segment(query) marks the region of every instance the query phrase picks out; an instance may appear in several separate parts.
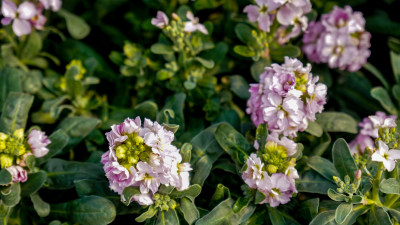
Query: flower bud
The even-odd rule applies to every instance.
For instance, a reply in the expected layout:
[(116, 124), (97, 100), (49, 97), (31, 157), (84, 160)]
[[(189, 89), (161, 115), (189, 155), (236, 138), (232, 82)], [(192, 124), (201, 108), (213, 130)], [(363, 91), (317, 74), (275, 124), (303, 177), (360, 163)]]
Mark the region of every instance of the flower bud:
[(175, 200), (171, 200), (171, 202), (170, 200), (168, 204), (169, 208), (174, 209), (175, 209), (177, 205)]
[(0, 162), (1, 168), (5, 168), (9, 167), (13, 165), (13, 157), (7, 154), (0, 154)]
[(6, 144), (5, 141), (0, 141), (0, 151), (4, 150), (6, 148)]
[(20, 140), (23, 140), (24, 138), (24, 130), (25, 129), (21, 128), (19, 129), (18, 129), (13, 132), (13, 136)]
[(5, 140), (8, 138), (8, 135), (4, 134), (5, 133), (0, 132), (0, 140), (4, 141)]
[(165, 203), (161, 206), (161, 210), (166, 211), (169, 209), (169, 206)]
[(268, 173), (272, 174), (277, 172), (277, 168), (278, 169), (275, 165), (268, 165), (267, 169)]
[(359, 169), (358, 169), (355, 174), (355, 176), (356, 180), (360, 180), (362, 175), (362, 171)]
[(345, 177), (345, 183), (346, 185), (350, 184), (350, 178), (347, 174)]

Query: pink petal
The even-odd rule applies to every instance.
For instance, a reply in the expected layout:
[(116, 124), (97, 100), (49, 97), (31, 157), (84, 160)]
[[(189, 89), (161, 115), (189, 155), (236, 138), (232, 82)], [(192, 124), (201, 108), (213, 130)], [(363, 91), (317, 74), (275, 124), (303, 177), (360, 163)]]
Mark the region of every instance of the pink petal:
[(30, 19), (36, 15), (36, 8), (34, 4), (30, 2), (23, 2), (23, 3), (19, 5), (18, 9), (19, 17), (20, 19), (24, 19), (26, 20)]
[(257, 20), (258, 21), (258, 25), (260, 29), (266, 32), (269, 32), (270, 31), (271, 21), (270, 15), (267, 13), (264, 13), (260, 14)]
[(248, 17), (251, 22), (256, 22), (259, 15), (259, 7), (254, 5), (249, 5), (245, 7), (243, 11), (244, 12), (248, 14)]
[(2, 25), (9, 25), (11, 23), (12, 19), (13, 18), (7, 17), (3, 18), (1, 20)]
[(15, 3), (8, 0), (3, 0), (2, 3), (1, 12), (4, 17), (16, 18), (17, 7)]
[(27, 20), (15, 19), (12, 25), (13, 30), (16, 35), (19, 36), (25, 35), (31, 33), (31, 25)]

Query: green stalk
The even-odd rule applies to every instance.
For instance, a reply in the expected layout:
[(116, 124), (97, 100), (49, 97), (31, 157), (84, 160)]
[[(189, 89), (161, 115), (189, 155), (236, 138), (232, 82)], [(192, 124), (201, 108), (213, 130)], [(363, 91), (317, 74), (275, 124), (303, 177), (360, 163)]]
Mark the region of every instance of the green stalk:
[(387, 202), (385, 202), (385, 207), (386, 205), (389, 209), (400, 197), (399, 195), (392, 195), (390, 198), (389, 197)]
[(378, 168), (376, 173), (375, 176), (373, 183), (372, 196), (372, 200), (374, 200), (375, 201), (377, 205), (381, 205), (381, 202), (379, 196), (379, 186), (383, 171), (383, 164), (381, 161), (378, 165)]

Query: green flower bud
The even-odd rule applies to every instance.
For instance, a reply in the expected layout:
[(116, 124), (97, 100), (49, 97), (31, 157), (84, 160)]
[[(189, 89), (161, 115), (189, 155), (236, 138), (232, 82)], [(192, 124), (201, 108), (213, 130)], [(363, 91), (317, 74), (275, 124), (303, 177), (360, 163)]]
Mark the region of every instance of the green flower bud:
[(171, 200), (171, 202), (170, 200), (168, 204), (171, 209), (175, 209), (177, 205), (175, 200)]
[(24, 138), (24, 130), (25, 129), (21, 128), (19, 129), (18, 129), (13, 132), (13, 136), (20, 140), (23, 140)]
[(349, 185), (350, 183), (350, 178), (347, 174), (345, 177), (345, 181), (346, 185)]
[(268, 173), (272, 174), (277, 172), (278, 168), (274, 165), (268, 165), (267, 169)]
[(5, 168), (9, 167), (13, 165), (13, 157), (7, 154), (0, 154), (0, 160), (1, 168)]
[(153, 199), (156, 200), (158, 200), (160, 198), (160, 194), (157, 193), (153, 195)]
[(0, 140), (4, 141), (5, 140), (8, 138), (8, 135), (4, 134), (5, 133), (0, 132)]
[(6, 144), (5, 141), (0, 141), (0, 152), (4, 150), (6, 148)]
[(161, 206), (161, 210), (166, 211), (169, 209), (169, 206), (165, 203)]
[(120, 146), (117, 146), (115, 150), (117, 158), (120, 159), (125, 159), (126, 157), (126, 153), (127, 149), (126, 146), (122, 145), (118, 145)]
[(170, 201), (170, 197), (167, 195), (164, 196), (165, 201), (168, 201), (166, 202)]

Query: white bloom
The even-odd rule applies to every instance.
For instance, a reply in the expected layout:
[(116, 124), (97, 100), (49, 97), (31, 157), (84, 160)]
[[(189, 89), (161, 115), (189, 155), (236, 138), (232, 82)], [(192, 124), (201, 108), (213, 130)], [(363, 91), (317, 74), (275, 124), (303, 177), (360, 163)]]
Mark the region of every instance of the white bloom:
[(396, 160), (396, 159), (400, 159), (400, 150), (393, 149), (389, 150), (388, 146), (382, 141), (379, 141), (379, 148), (373, 153), (372, 158), (373, 161), (383, 162), (384, 167), (390, 172), (391, 171), (395, 168)]

